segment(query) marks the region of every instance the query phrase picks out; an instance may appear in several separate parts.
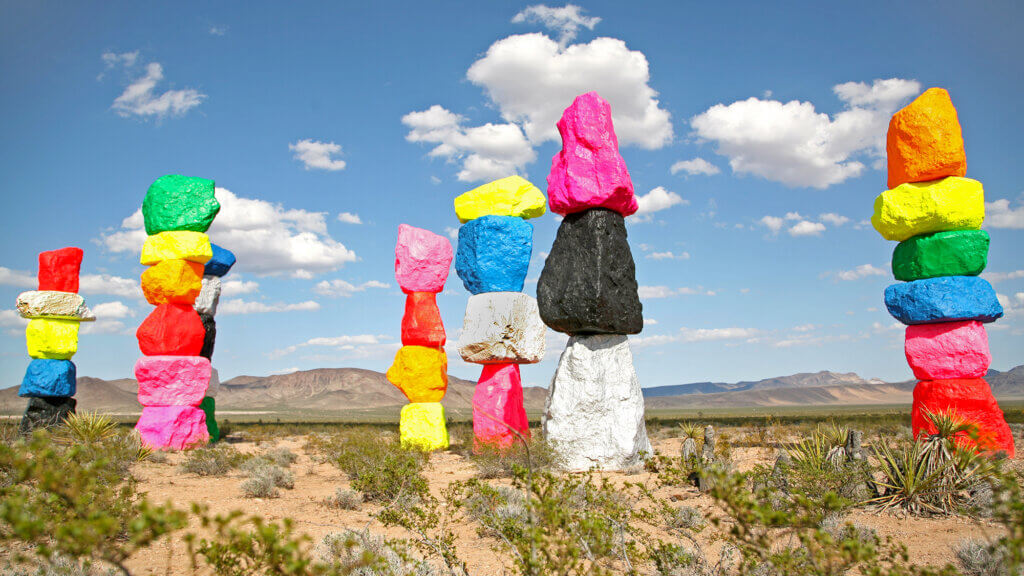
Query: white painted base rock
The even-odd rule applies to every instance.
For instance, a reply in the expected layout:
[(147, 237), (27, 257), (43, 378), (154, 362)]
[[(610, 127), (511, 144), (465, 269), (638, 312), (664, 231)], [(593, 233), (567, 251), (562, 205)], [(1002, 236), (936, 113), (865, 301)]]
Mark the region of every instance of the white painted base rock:
[(219, 374), (216, 368), (213, 368), (212, 371), (211, 376), (206, 394), (207, 397), (215, 398), (219, 392), (220, 386)]
[(19, 314), (25, 318), (60, 318), (75, 319), (85, 322), (97, 320), (93, 314), (85, 304), (84, 298), (76, 293), (57, 291), (44, 290), (42, 291), (27, 291), (18, 295), (16, 305)]
[(651, 455), (652, 450), (645, 428), (643, 396), (634, 368), (627, 335), (589, 335), (571, 337), (561, 357), (550, 387), (542, 423), (544, 438), (553, 444), (567, 470), (580, 471), (595, 468), (605, 470), (622, 470), (642, 462), (641, 452)]
[(544, 357), (546, 328), (540, 317), (537, 302), (534, 298), (519, 292), (491, 292), (473, 295), (469, 298), (462, 331), (458, 342), (459, 352), (464, 361), (480, 364), (511, 363), (528, 364), (540, 362)]
[(222, 286), (221, 278), (216, 276), (206, 275), (202, 279), (202, 285), (201, 290), (195, 301), (194, 307), (197, 312), (201, 314), (207, 314), (215, 317)]

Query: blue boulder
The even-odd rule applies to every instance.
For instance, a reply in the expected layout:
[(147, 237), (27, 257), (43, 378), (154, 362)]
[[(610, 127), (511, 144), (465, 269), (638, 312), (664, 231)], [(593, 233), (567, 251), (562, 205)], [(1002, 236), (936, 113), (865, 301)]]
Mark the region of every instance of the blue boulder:
[(211, 244), (213, 256), (205, 265), (204, 274), (219, 277), (226, 275), (236, 261), (236, 257), (232, 252), (221, 247), (215, 244)]
[(885, 304), (891, 315), (901, 322), (909, 325), (944, 322), (972, 320), (982, 322), (992, 322), (1003, 315), (1003, 310), (997, 299), (995, 291), (986, 280), (973, 276), (947, 276), (938, 277), (891, 285), (885, 289)]
[(457, 273), (467, 290), (473, 294), (504, 291), (517, 292), (522, 291), (532, 253), (533, 225), (520, 218), (508, 216), (484, 216), (471, 220), (460, 228), (455, 264)]
[(33, 359), (27, 369), (19, 390), (19, 397), (67, 397), (74, 396), (76, 392), (76, 366), (69, 360), (43, 359)]

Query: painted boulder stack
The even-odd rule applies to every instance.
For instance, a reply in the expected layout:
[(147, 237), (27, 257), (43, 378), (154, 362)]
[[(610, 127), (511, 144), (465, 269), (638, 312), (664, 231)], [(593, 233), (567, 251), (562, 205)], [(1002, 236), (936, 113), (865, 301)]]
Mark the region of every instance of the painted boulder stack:
[(28, 404), (19, 428), (22, 433), (30, 433), (34, 428), (54, 426), (75, 411), (76, 368), (71, 359), (77, 351), (79, 327), (82, 321), (94, 321), (95, 317), (86, 306), (84, 299), (78, 294), (80, 268), (84, 252), (75, 246), (39, 253), (38, 290), (21, 293), (17, 298), (16, 305), (19, 315), (29, 320), (26, 330), (26, 345), (31, 359), (17, 394), (28, 399)]
[(205, 267), (215, 254), (206, 232), (220, 209), (213, 180), (175, 175), (160, 177), (150, 186), (143, 203), (142, 212), (148, 237), (142, 249), (141, 263), (149, 267), (142, 275), (141, 285), (146, 300), (156, 307), (142, 323), (136, 333), (143, 356), (135, 365), (135, 376), (139, 386), (138, 398), (143, 407), (136, 429), (147, 447), (158, 450), (180, 450), (208, 442), (210, 436), (202, 404), (207, 395), (213, 373), (209, 355), (203, 356), (207, 333), (204, 321), (197, 309), (197, 300), (203, 295)]
[(407, 299), (401, 329), (402, 345), (386, 375), (387, 379), (403, 393), (411, 403), (403, 407), (400, 417), (400, 443), (405, 447), (427, 451), (447, 448), (449, 444), (444, 408), (440, 402), (447, 390), (447, 359), (445, 351), (446, 335), (435, 296), (443, 290), (453, 258), (452, 246), (447, 239), (429, 231), (402, 224), (399, 228), (396, 246), (395, 272), (397, 281)]
[(918, 382), (913, 393), (912, 424), (915, 437), (937, 431), (927, 415), (950, 412), (976, 427), (976, 434), (962, 434), (958, 441), (975, 444), (983, 451), (1005, 451), (1011, 458), (1015, 452), (1012, 434), (987, 382), (983, 378), (992, 362), (985, 325), (1004, 315), (991, 284), (977, 276), (986, 268), (990, 236), (980, 229), (985, 216), (984, 193), (980, 182), (966, 178), (966, 158), (958, 115), (946, 90), (932, 87), (891, 118), (887, 136), (888, 188), (876, 199), (871, 223), (884, 238), (899, 242), (891, 258), (894, 277), (902, 282), (886, 287), (884, 298), (889, 313), (906, 326), (905, 356)]
[[(236, 262), (236, 257), (232, 252), (215, 244), (211, 244), (211, 258), (204, 265), (200, 291), (194, 302), (193, 307), (200, 317), (204, 330), (203, 346), (199, 354), (211, 362), (217, 333), (215, 317), (222, 288), (222, 277), (227, 274)], [(220, 432), (215, 417), (215, 398), (219, 389), (219, 376), (216, 369), (213, 369), (206, 394), (199, 407), (204, 412), (208, 434), (212, 443), (220, 439)]]
[(526, 220), (545, 214), (546, 198), (537, 187), (519, 176), (511, 176), (491, 182), (458, 196), (454, 202), (455, 212), (461, 223), (456, 256), (456, 271), (470, 295), (458, 345), (460, 355), (466, 362), (484, 365), (473, 398), (473, 425), (475, 446), (490, 445), (505, 449), (521, 438), (529, 438), (529, 427), (525, 410), (519, 365), (537, 363), (544, 358), (546, 328), (541, 321), (536, 300), (522, 292), (532, 255), (533, 226)]
[(577, 97), (557, 124), (564, 145), (554, 158), (548, 180), (548, 200), (552, 211), (564, 216), (536, 288), (540, 315), (547, 327), (571, 335), (550, 386), (542, 424), (545, 439), (551, 441), (569, 469), (623, 469), (639, 463), (644, 453), (652, 452), (645, 428), (643, 398), (633, 364), (627, 336), (642, 331), (643, 321), (633, 258), (628, 243), (624, 219), (638, 210), (629, 173), (619, 152), (609, 104), (594, 92)]

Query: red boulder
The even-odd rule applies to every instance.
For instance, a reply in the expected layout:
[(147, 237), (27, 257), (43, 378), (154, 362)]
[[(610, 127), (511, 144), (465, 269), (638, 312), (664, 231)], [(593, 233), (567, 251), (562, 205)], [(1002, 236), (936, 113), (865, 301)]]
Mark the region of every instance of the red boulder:
[(39, 253), (38, 284), (38, 290), (42, 291), (47, 290), (77, 293), (79, 289), (79, 280), (80, 268), (84, 253), (82, 249), (75, 247), (68, 247), (57, 250)]
[(977, 427), (977, 441), (966, 433), (959, 434), (957, 438), (958, 443), (977, 446), (984, 451), (1005, 451), (1011, 459), (1015, 453), (1012, 433), (986, 381), (980, 377), (973, 379), (955, 379), (920, 381), (913, 392), (912, 425), (915, 438), (922, 434), (934, 434), (936, 429), (924, 412), (939, 413), (953, 412)]
[(199, 315), (190, 305), (169, 303), (158, 306), (141, 324), (136, 333), (142, 354), (149, 356), (199, 356), (203, 346), (205, 331)]
[(401, 333), (402, 344), (408, 346), (441, 347), (446, 343), (446, 335), (439, 309), (436, 303), (436, 294), (431, 292), (412, 292), (407, 295), (405, 310), (402, 322)]

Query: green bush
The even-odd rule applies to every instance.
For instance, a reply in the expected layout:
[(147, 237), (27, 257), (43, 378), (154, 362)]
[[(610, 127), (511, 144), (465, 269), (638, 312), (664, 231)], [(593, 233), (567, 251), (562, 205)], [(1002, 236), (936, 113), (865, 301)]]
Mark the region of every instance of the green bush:
[(422, 472), (426, 457), (423, 453), (403, 449), (394, 438), (382, 438), (371, 429), (356, 429), (332, 441), (333, 461), (350, 479), (352, 488), (364, 494), (365, 500), (384, 503), (417, 498), (428, 493), (428, 483)]
[(251, 457), (241, 453), (233, 447), (224, 443), (217, 443), (188, 451), (183, 462), (178, 466), (182, 472), (205, 476), (216, 476), (223, 475), (240, 466)]
[(357, 491), (338, 488), (333, 496), (327, 498), (325, 502), (329, 507), (347, 510), (357, 510), (361, 508), (363, 503), (363, 495)]

